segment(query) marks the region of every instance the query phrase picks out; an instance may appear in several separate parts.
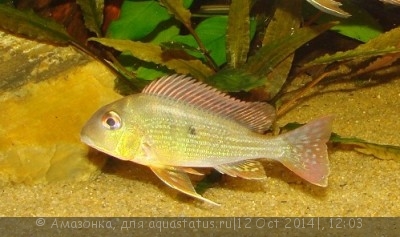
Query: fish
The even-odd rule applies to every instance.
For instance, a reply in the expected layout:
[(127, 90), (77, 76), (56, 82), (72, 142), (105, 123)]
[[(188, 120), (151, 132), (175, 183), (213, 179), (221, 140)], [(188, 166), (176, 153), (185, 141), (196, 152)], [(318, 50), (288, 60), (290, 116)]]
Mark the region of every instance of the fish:
[(162, 77), (146, 86), (141, 93), (130, 95), (104, 106), (94, 113), (81, 130), (81, 141), (91, 147), (122, 160), (134, 162), (148, 167), (168, 186), (197, 199), (216, 205), (221, 205), (198, 194), (194, 188), (188, 174), (204, 175), (195, 168), (213, 168), (222, 173), (230, 176), (253, 180), (264, 179), (266, 175), (263, 165), (259, 160), (266, 159), (278, 161), (306, 181), (319, 186), (326, 187), (328, 182), (329, 162), (326, 144), (331, 134), (333, 116), (327, 116), (311, 121), (299, 128), (277, 136), (266, 135), (276, 118), (274, 107), (264, 102), (248, 102), (237, 99), (189, 76), (175, 74)]
[(385, 3), (392, 4), (399, 6), (400, 6), (400, 0), (380, 0), (380, 1)]
[[(347, 18), (351, 16), (351, 14), (345, 11), (341, 8), (342, 4), (338, 1), (332, 0), (307, 0), (307, 2), (308, 2), (316, 8), (321, 11), (334, 16), (342, 18)], [(395, 5), (400, 6), (400, 0), (379, 0), (382, 2), (387, 4), (391, 4)]]
[(340, 6), (343, 5), (339, 2), (334, 0), (307, 0), (307, 2), (308, 2), (321, 11), (337, 17), (346, 18), (352, 16), (349, 13), (341, 9)]

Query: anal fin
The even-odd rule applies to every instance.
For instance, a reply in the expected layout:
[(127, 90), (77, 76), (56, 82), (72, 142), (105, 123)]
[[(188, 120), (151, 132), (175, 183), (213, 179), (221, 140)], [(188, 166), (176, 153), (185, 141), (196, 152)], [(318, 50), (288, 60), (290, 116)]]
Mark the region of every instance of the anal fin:
[(246, 179), (262, 179), (266, 178), (266, 176), (264, 168), (260, 162), (253, 160), (245, 160), (247, 161), (242, 161), (238, 162), (225, 164), (214, 167), (215, 169), (224, 174), (235, 177), (240, 177)]
[(189, 178), (186, 173), (178, 168), (174, 167), (150, 167), (153, 172), (165, 183), (169, 186), (175, 189), (188, 195), (201, 200), (209, 203), (218, 206), (221, 205), (210, 200), (203, 197), (197, 193), (196, 192)]

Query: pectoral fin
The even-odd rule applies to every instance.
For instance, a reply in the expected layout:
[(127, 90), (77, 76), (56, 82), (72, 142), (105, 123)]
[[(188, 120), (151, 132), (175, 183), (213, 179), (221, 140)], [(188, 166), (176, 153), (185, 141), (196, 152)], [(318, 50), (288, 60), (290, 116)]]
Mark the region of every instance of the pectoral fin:
[(179, 169), (174, 167), (150, 167), (153, 172), (165, 183), (169, 186), (186, 194), (193, 197), (204, 201), (214, 205), (218, 205), (219, 206), (220, 204), (214, 202), (203, 197), (197, 193), (196, 192), (189, 178), (186, 173)]
[(188, 167), (181, 167), (183, 168), (179, 168), (181, 169), (185, 172), (193, 175), (203, 176), (204, 174), (192, 168)]
[(264, 168), (260, 162), (252, 160), (245, 160), (247, 161), (242, 161), (233, 163), (225, 164), (214, 167), (215, 169), (224, 174), (226, 174), (235, 177), (240, 177), (246, 179), (262, 179), (266, 178), (266, 176)]

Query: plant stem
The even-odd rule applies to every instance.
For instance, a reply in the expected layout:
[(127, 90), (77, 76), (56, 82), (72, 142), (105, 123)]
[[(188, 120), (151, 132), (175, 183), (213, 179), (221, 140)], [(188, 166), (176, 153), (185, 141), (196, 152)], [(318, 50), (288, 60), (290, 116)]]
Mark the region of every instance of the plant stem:
[(312, 81), (300, 91), (292, 98), (287, 102), (280, 107), (277, 112), (277, 117), (278, 117), (285, 113), (292, 107), (293, 107), (296, 102), (308, 92), (313, 87), (323, 79), (330, 75), (334, 71), (329, 71), (331, 72), (326, 72), (314, 80)]
[(218, 67), (214, 61), (211, 57), (208, 51), (205, 47), (201, 40), (198, 36), (197, 34), (191, 26), (185, 24), (186, 27), (192, 35), (197, 43), (200, 49), (200, 50), (203, 54), (208, 62), (209, 66), (215, 71), (219, 70), (218, 69)]

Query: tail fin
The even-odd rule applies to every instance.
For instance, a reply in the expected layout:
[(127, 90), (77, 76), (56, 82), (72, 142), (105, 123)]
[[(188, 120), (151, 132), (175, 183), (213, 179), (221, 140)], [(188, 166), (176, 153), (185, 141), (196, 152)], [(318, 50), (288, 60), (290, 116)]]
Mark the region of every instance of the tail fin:
[(328, 141), (331, 134), (331, 127), (333, 116), (327, 116), (310, 122), (307, 124), (299, 128), (282, 135), (282, 137), (291, 147), (291, 153), (282, 159), (281, 161), (285, 166), (304, 179), (311, 183), (319, 186), (326, 187), (328, 183), (329, 165), (326, 142)]

